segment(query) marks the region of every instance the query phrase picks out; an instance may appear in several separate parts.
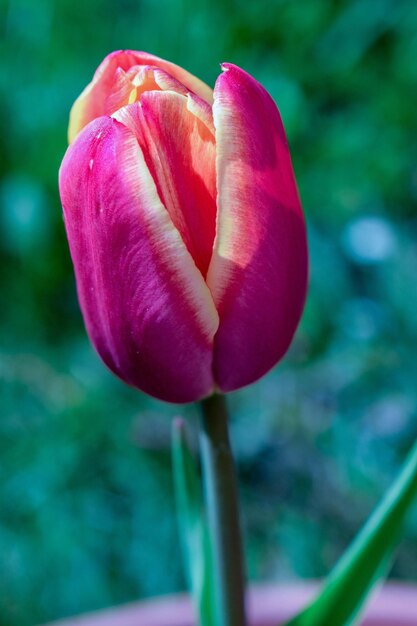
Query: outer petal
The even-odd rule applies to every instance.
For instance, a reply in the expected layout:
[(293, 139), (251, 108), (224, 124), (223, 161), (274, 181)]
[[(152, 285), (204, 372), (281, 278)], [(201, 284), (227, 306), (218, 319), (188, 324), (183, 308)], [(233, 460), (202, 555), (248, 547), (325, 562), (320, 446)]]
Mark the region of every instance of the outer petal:
[[(205, 123), (188, 109), (188, 102), (196, 110), (196, 102), (185, 96), (169, 91), (151, 91), (143, 94), (140, 103), (124, 107), (114, 114), (115, 118), (131, 128), (138, 140), (162, 201), (201, 273), (205, 278), (212, 253), (215, 232), (216, 210), (215, 137)], [(203, 117), (205, 112), (202, 108)]]
[(76, 274), (79, 299), (89, 336), (105, 363), (125, 381), (158, 398), (173, 402), (190, 402), (207, 395), (212, 390), (212, 341), (218, 325), (218, 317), (209, 291), (159, 198), (136, 138), (128, 128), (112, 118), (102, 117), (88, 125), (68, 150), (60, 170), (60, 190), (70, 248)]
[(220, 318), (220, 326), (215, 338), (214, 374), (217, 385), (224, 391), (229, 391), (255, 381), (270, 369), (284, 354), (288, 348), (300, 318), (305, 300), (308, 270), (306, 231), (284, 130), (276, 105), (262, 86), (244, 71), (233, 65), (225, 64), (215, 86), (213, 112), (216, 130), (218, 203), (217, 232), (214, 251), (207, 278)]
[(105, 108), (106, 99), (118, 77), (117, 72), (119, 68), (125, 72), (134, 66), (152, 66), (160, 68), (169, 74), (191, 91), (210, 103), (212, 102), (212, 89), (200, 80), (179, 66), (153, 55), (143, 52), (128, 50), (119, 50), (108, 55), (97, 68), (92, 81), (84, 90), (75, 102), (71, 110), (68, 134), (70, 143), (85, 125), (94, 119), (106, 113)]

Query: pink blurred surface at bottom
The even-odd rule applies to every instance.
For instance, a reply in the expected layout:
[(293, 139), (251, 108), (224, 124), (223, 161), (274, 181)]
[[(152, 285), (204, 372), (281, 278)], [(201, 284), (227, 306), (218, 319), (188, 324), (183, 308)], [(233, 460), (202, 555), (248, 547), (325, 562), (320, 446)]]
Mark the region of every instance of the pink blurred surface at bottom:
[[(44, 626), (196, 626), (190, 599), (184, 594), (161, 597), (118, 607), (50, 623)], [(317, 582), (295, 584), (254, 586), (248, 593), (249, 626), (279, 626), (295, 614), (313, 598), (319, 587)], [(361, 626), (417, 626), (417, 587), (410, 584), (391, 583), (379, 589), (373, 596), (363, 616)]]

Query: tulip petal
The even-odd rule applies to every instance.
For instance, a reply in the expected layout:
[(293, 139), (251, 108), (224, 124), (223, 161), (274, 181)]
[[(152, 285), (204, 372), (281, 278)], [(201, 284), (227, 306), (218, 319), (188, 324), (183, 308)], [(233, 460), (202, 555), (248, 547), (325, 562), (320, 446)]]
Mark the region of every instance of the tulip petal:
[[(75, 102), (71, 110), (69, 127), (68, 132), (69, 142), (73, 141), (76, 136), (85, 125), (94, 119), (107, 113), (106, 108), (106, 101), (120, 75), (118, 70), (127, 71), (136, 66), (151, 66), (159, 68), (175, 79), (187, 89), (211, 104), (212, 100), (212, 89), (199, 79), (175, 64), (148, 53), (129, 50), (119, 50), (108, 55), (98, 67), (91, 82), (83, 91)], [(161, 90), (167, 88), (160, 85)]]
[[(215, 141), (212, 133), (202, 119), (209, 114), (210, 108), (207, 104), (208, 111), (197, 100), (169, 91), (148, 91), (142, 95), (140, 103), (125, 107), (115, 113), (114, 117), (132, 129), (138, 139), (147, 164), (156, 184), (162, 202), (168, 211), (173, 222), (180, 233), (186, 246), (204, 277), (211, 258), (215, 233), (216, 205)], [(189, 103), (192, 110), (199, 113), (199, 118), (190, 110)]]
[(218, 326), (218, 317), (209, 291), (160, 199), (137, 140), (131, 130), (113, 118), (101, 117), (90, 123), (80, 134), (65, 155), (60, 172), (60, 190), (71, 253), (75, 269), (79, 299), (89, 336), (107, 366), (125, 381), (160, 399), (173, 402), (190, 402), (209, 394), (213, 387), (211, 367), (213, 337)]
[[(147, 91), (163, 91), (170, 90), (186, 96), (188, 91), (185, 86), (163, 70), (155, 67), (147, 66), (134, 66), (126, 72), (120, 68), (117, 69), (113, 86), (110, 93), (107, 97), (104, 104), (104, 114), (111, 115), (124, 106), (139, 101), (143, 93)], [(211, 113), (211, 106), (206, 104), (210, 111)]]
[(305, 226), (286, 139), (279, 113), (272, 99), (260, 84), (240, 68), (225, 63), (215, 85), (213, 112), (216, 133), (218, 208), (215, 247), (207, 278), (220, 319), (219, 329), (215, 337), (214, 360), (214, 377), (221, 391), (229, 391), (253, 382), (269, 370), (286, 353), (299, 321), (305, 301), (308, 268)]

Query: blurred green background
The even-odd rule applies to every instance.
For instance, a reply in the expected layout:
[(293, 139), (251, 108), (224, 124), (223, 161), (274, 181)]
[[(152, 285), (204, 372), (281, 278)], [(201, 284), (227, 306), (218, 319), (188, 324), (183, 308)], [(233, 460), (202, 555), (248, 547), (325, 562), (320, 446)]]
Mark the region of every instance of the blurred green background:
[[(417, 3), (412, 0), (282, 1), (97, 0), (0, 0), (0, 252), (1, 258), (0, 361), (0, 625), (23, 626), (184, 588), (175, 522), (169, 445), (171, 417), (184, 413), (195, 435), (197, 410), (162, 404), (126, 387), (107, 372), (88, 344), (79, 312), (57, 190), (57, 171), (66, 147), (68, 110), (104, 56), (113, 49), (130, 48), (149, 51), (177, 62), (213, 85), (222, 60), (239, 64), (260, 80), (276, 99), (284, 118), (308, 223), (311, 257), (311, 288), (302, 324), (287, 359), (259, 383), (231, 396), (232, 432), (238, 462), (249, 571), (253, 581), (325, 576), (396, 473), (417, 433), (417, 226), (416, 213), (417, 191)], [(413, 512), (392, 575), (407, 579), (417, 576), (417, 514)]]

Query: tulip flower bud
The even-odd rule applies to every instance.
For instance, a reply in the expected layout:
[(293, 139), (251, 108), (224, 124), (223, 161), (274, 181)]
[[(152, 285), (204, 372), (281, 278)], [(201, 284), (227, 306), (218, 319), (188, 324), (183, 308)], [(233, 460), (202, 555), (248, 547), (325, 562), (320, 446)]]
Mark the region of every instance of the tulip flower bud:
[(215, 390), (229, 392), (257, 380), (281, 359), (291, 342), (304, 306), (308, 271), (306, 231), (285, 134), (277, 107), (263, 87), (242, 69), (225, 63), (213, 90), (180, 67), (144, 52), (121, 51), (110, 54), (99, 66), (92, 81), (76, 101), (71, 112), (69, 132), (70, 145), (61, 165), (59, 182), (65, 222), (75, 272), (79, 300), (89, 337), (106, 365), (123, 380), (155, 397), (172, 402), (191, 402), (209, 395)]

